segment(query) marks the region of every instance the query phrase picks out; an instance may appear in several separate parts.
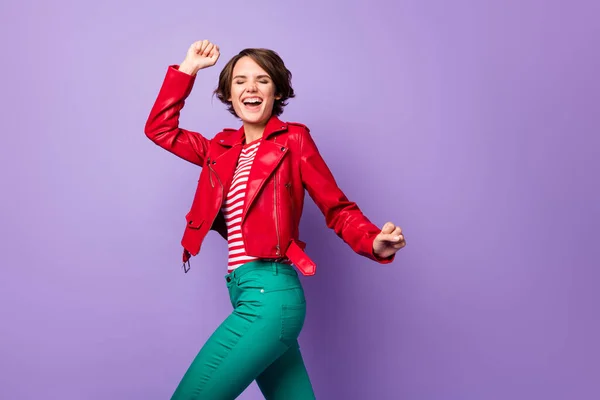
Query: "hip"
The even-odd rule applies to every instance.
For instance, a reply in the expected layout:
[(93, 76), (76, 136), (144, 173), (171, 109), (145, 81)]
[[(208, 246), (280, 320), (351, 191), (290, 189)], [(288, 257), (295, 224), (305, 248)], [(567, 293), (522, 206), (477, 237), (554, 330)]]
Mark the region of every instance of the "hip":
[(245, 302), (250, 302), (262, 307), (295, 307), (301, 309), (307, 307), (303, 288), (296, 270), (292, 265), (275, 261), (255, 260), (247, 263), (233, 270), (225, 276), (231, 302), (234, 308)]

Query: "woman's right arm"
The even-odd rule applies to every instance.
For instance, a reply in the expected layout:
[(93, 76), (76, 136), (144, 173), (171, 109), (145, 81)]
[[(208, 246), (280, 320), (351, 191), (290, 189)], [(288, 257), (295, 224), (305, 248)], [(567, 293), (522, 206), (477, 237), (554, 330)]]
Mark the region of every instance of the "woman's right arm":
[(191, 92), (198, 70), (214, 65), (219, 57), (219, 48), (208, 41), (199, 41), (190, 46), (185, 60), (178, 66), (169, 66), (165, 79), (145, 125), (145, 135), (156, 144), (168, 151), (192, 163), (202, 166), (207, 152), (210, 141), (199, 133), (179, 128), (179, 116), (187, 98)]

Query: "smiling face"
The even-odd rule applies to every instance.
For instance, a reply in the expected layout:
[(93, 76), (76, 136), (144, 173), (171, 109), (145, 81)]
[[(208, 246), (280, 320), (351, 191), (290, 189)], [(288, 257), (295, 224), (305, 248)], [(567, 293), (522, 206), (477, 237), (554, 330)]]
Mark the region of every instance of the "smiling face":
[(228, 99), (231, 103), (238, 117), (243, 121), (245, 125), (264, 126), (272, 115), (275, 100), (281, 99), (280, 95), (276, 94), (276, 87), (268, 73), (263, 69), (250, 57), (244, 56), (238, 60), (233, 69), (231, 85), (231, 95)]

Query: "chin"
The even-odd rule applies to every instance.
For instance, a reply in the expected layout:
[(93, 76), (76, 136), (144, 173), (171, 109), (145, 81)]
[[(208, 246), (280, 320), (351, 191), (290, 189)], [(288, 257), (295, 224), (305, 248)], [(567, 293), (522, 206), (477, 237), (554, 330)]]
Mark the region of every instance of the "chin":
[(253, 124), (263, 124), (267, 122), (269, 120), (270, 116), (261, 114), (262, 115), (250, 115), (242, 113), (241, 116), (241, 120), (246, 123)]

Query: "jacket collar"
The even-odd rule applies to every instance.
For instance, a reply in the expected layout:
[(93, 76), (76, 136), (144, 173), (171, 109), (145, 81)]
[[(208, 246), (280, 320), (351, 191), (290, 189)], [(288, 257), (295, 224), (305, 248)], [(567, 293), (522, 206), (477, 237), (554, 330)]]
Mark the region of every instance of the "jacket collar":
[[(239, 144), (240, 145), (244, 142), (245, 138), (245, 133), (243, 125), (237, 130), (229, 129), (225, 130), (225, 136), (219, 139), (219, 144), (231, 147)], [(272, 135), (279, 132), (284, 131), (288, 129), (287, 123), (283, 122), (276, 116), (272, 115), (269, 120), (268, 120), (263, 133), (263, 138), (266, 139)]]

